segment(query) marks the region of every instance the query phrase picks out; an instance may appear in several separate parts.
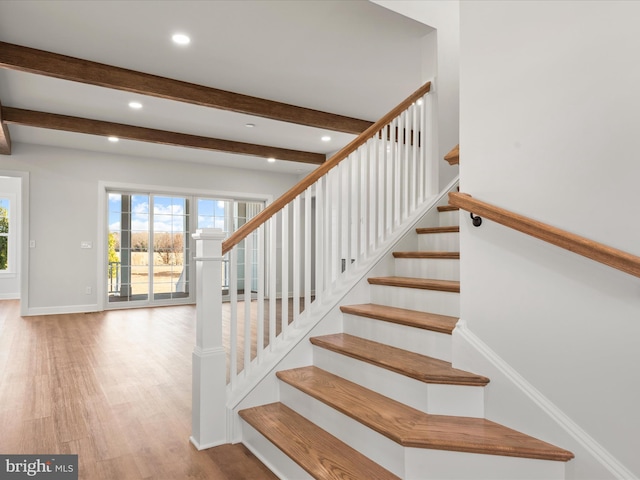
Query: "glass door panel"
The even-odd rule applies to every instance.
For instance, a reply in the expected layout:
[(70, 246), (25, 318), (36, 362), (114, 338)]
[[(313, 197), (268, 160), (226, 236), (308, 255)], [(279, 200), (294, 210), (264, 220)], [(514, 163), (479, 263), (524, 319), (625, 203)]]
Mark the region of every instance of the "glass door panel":
[(111, 193), (107, 196), (109, 201), (108, 226), (108, 302), (114, 302), (147, 301), (149, 296), (148, 246), (149, 242), (149, 196), (144, 194), (133, 194)]
[(108, 299), (109, 303), (122, 302), (133, 302), (153, 304), (157, 301), (161, 303), (179, 298), (189, 298), (189, 203), (188, 198), (157, 195), (110, 192), (108, 196), (109, 201), (108, 228)]
[(188, 264), (189, 254), (189, 200), (183, 197), (161, 196), (153, 196), (153, 272), (152, 289), (154, 293), (154, 300), (163, 300), (189, 297), (189, 268)]

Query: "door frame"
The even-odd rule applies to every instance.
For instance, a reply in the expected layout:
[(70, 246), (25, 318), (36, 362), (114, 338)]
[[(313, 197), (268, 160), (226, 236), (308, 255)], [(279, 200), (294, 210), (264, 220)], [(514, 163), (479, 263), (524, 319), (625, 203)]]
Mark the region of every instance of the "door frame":
[(29, 316), (29, 301), (28, 297), (29, 289), (29, 241), (30, 237), (29, 230), (30, 221), (29, 218), (29, 199), (30, 173), (27, 171), (9, 170), (0, 170), (0, 176), (12, 177), (21, 179), (20, 197), (16, 214), (20, 220), (13, 225), (18, 225), (18, 230), (16, 239), (20, 247), (17, 253), (17, 259), (18, 267), (16, 272), (19, 277), (20, 287), (20, 306), (21, 316)]

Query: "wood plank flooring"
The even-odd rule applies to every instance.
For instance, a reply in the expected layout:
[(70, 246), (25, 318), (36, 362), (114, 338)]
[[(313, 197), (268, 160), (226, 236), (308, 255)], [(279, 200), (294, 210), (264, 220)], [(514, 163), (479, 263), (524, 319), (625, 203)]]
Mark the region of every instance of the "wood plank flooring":
[(189, 443), (191, 415), (191, 357), (195, 335), (195, 306), (183, 306), (111, 311), (98, 313), (19, 317), (19, 301), (3, 300), (0, 305), (0, 452), (6, 454), (74, 453), (79, 455), (80, 478), (88, 480), (199, 479), (207, 480), (272, 479), (277, 478), (241, 445), (224, 446), (199, 452)]

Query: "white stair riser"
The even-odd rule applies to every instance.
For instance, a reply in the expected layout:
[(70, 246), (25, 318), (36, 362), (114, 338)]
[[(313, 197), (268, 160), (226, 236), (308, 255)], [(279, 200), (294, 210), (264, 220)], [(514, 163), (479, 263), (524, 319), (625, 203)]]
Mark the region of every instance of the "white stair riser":
[(394, 263), (396, 276), (401, 276), (423, 278), (429, 278), (445, 280), (453, 280), (460, 281), (459, 259), (423, 258), (395, 258)]
[(413, 448), (406, 448), (406, 480), (531, 480), (560, 480), (565, 478), (565, 463), (563, 462), (491, 455)]
[(438, 226), (459, 226), (460, 212), (458, 211), (448, 211), (446, 212), (440, 212), (438, 218), (439, 224)]
[(480, 417), (484, 417), (484, 388), (471, 386), (429, 384), (391, 371), (314, 345), (314, 365), (322, 369), (421, 411), (434, 414)]
[(451, 335), (403, 325), (376, 319), (345, 314), (343, 320), (344, 332), (356, 336), (406, 350), (452, 362), (452, 340)]
[(458, 317), (460, 312), (459, 293), (390, 286), (380, 285), (370, 285), (371, 289), (371, 298), (378, 304), (401, 308), (428, 312)]
[[(522, 458), (418, 448), (404, 447), (389, 439), (295, 388), (281, 381), (281, 401), (303, 416), (401, 478), (409, 480), (463, 480), (559, 480), (565, 478), (565, 463), (559, 462)], [(309, 477), (305, 476), (298, 477), (292, 476), (287, 478), (296, 479)]]
[(445, 233), (440, 233), (418, 234), (418, 245), (420, 251), (453, 251), (451, 252), (459, 251), (459, 232), (449, 232)]
[[(404, 447), (347, 416), (293, 387), (284, 382), (280, 382), (280, 392), (281, 402), (323, 429), (401, 478), (404, 478)], [(293, 480), (297, 477), (289, 477)]]
[(242, 432), (243, 438), (242, 443), (263, 463), (277, 476), (282, 479), (309, 480), (314, 479), (301, 467), (249, 424), (242, 420)]

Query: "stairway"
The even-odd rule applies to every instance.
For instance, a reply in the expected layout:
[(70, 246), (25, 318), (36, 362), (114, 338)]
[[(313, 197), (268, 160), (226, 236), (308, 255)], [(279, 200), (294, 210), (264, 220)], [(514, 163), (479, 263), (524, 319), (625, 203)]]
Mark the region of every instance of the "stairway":
[(459, 315), (459, 211), (444, 204), (438, 208), (439, 225), (416, 229), (418, 251), (394, 252), (394, 276), (368, 278), (371, 297), (376, 303), (342, 306), (343, 332), (310, 338), (313, 348), (313, 365), (279, 372), (280, 402), (239, 411), (243, 423), (243, 442), (282, 478), (291, 479), (463, 479), (564, 479), (566, 462), (574, 457), (572, 453), (488, 420), (484, 418), (484, 389), (490, 380), (484, 376), (452, 368), (451, 336)]

